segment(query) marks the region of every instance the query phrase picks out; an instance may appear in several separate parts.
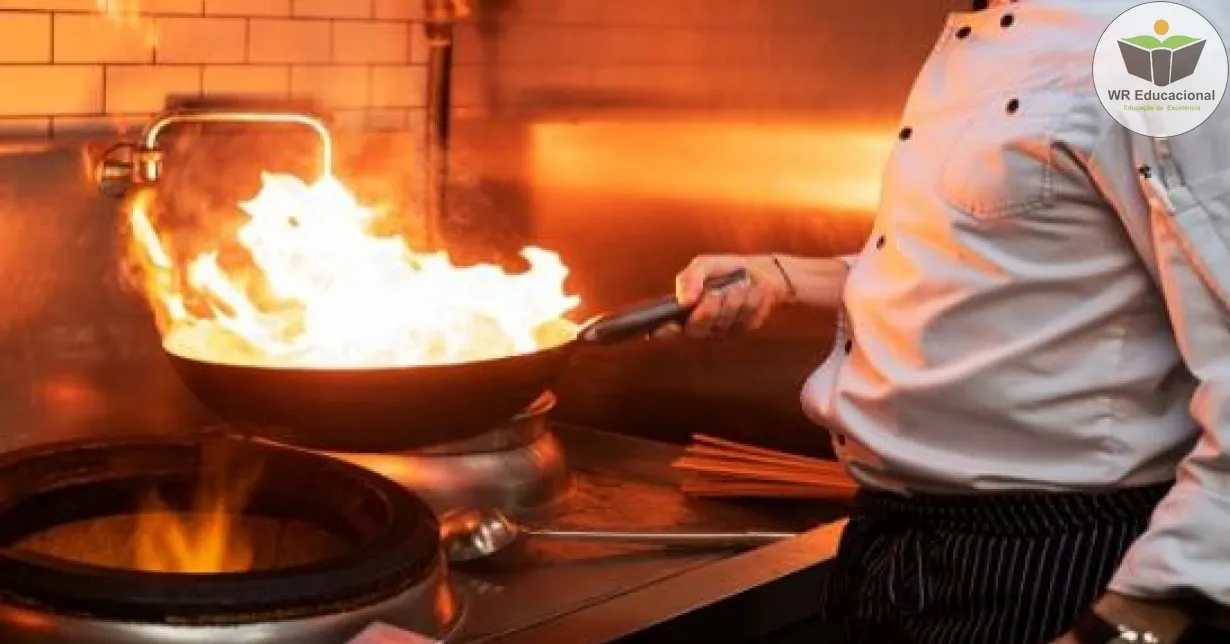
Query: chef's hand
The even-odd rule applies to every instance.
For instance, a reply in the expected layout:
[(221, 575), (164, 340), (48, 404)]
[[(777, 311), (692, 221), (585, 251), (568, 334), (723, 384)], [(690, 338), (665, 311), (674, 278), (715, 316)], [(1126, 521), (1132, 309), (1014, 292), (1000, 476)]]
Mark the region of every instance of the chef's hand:
[[(701, 338), (743, 332), (760, 328), (777, 306), (791, 299), (793, 290), (783, 271), (770, 255), (703, 255), (695, 258), (676, 278), (676, 298), (681, 304), (688, 305), (699, 302), (685, 325), (670, 324), (653, 333), (655, 338), (671, 338), (681, 334)], [(705, 291), (704, 286), (706, 279), (722, 277), (740, 269), (746, 270), (748, 278), (724, 289)]]
[[(1191, 616), (1182, 608), (1165, 600), (1148, 600), (1130, 597), (1113, 592), (1106, 592), (1094, 605), (1094, 610), (1104, 618), (1114, 623), (1121, 623), (1153, 633), (1162, 642), (1171, 643), (1180, 641), (1192, 622)], [(1069, 631), (1050, 644), (1081, 644), (1081, 641)]]

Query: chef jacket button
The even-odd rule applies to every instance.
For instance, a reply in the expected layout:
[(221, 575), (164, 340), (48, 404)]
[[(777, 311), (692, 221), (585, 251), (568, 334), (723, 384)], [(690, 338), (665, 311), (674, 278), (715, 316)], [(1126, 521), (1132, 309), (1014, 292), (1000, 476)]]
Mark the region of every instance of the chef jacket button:
[(1013, 25), (1015, 20), (1014, 15), (1009, 13), (1002, 16), (1000, 23), (1002, 28), (1007, 28)]
[(972, 32), (972, 28), (968, 25), (960, 28), (956, 33), (956, 37), (959, 39), (964, 39), (968, 37)]
[(907, 126), (902, 128), (899, 132), (898, 138), (903, 141), (907, 140), (911, 138), (913, 132), (912, 127)]
[(1012, 114), (1016, 113), (1019, 109), (1020, 105), (1020, 101), (1016, 98), (1011, 98), (1008, 102), (1006, 106), (1006, 110), (1008, 114)]
[(844, 351), (847, 355), (851, 353), (853, 348), (853, 339), (847, 339), (844, 345)]
[(886, 240), (885, 235), (880, 235), (877, 239), (875, 244), (877, 249), (880, 249), (884, 247)]

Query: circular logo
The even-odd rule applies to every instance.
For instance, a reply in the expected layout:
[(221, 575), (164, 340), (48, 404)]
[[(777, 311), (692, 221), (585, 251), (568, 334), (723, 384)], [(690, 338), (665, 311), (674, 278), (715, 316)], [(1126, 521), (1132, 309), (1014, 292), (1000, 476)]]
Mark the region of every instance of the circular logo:
[(1132, 131), (1149, 137), (1171, 137), (1191, 131), (1208, 119), (1219, 105), (1227, 86), (1228, 69), (1227, 50), (1221, 38), (1209, 21), (1192, 9), (1172, 2), (1146, 2), (1119, 15), (1107, 28), (1098, 42), (1094, 57), (1093, 73), (1095, 88), (1104, 107), (1114, 119)]

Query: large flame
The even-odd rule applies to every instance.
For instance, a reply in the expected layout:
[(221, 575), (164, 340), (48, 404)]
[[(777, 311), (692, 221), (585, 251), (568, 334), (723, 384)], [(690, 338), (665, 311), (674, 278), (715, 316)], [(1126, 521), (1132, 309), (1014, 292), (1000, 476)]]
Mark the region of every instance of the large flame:
[[(531, 352), (571, 339), (577, 326), (563, 317), (580, 302), (563, 290), (567, 271), (557, 254), (533, 247), (522, 250), (531, 270), (513, 275), (494, 265), (455, 266), (447, 254), (415, 252), (403, 237), (377, 234), (374, 210), (363, 205), (333, 176), (309, 185), (294, 176), (265, 173), (259, 195), (238, 205), (246, 218), (231, 240), (219, 240), (210, 248), (180, 262), (172, 256), (151, 216), (151, 192), (131, 204), (129, 224), (144, 278), (143, 285), (157, 312), (166, 348), (177, 355), (216, 362), (276, 367), (363, 368), (467, 362)], [(248, 258), (239, 268), (221, 260), (225, 249), (236, 242)]]
[(154, 49), (158, 44), (158, 34), (154, 21), (144, 16), (142, 0), (94, 0), (95, 8), (114, 25), (131, 33), (142, 40), (144, 45), (149, 49)]

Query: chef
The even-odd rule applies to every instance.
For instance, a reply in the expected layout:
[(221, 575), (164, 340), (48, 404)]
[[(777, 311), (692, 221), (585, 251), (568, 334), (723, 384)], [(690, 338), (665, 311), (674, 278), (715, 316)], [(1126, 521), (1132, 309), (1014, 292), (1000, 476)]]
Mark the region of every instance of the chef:
[[(808, 416), (832, 431), (835, 451), (862, 486), (822, 599), (822, 613), (854, 643), (978, 644), (1230, 642), (1205, 624), (1230, 602), (1230, 107), (1224, 106), (1191, 132), (1165, 139), (1136, 134), (1113, 120), (1095, 92), (1091, 63), (1098, 40), (1112, 20), (1139, 0), (1005, 0), (951, 15), (911, 92), (883, 179), (881, 204), (866, 246), (855, 256), (831, 259), (778, 256), (699, 256), (678, 275), (678, 299), (695, 302), (704, 278), (744, 267), (753, 279), (733, 289), (705, 295), (686, 327), (665, 332), (705, 337), (756, 329), (779, 304), (836, 309), (839, 327), (833, 353), (807, 381), (801, 397)], [(1230, 40), (1230, 1), (1188, 0), (1222, 34)]]

